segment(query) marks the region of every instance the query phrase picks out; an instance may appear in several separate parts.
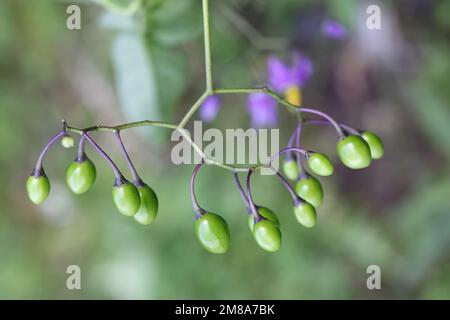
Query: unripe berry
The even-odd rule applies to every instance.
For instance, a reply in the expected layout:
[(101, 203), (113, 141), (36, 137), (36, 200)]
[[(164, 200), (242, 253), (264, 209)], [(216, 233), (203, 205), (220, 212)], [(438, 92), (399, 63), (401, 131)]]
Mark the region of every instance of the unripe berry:
[(30, 200), (36, 204), (40, 204), (46, 200), (49, 194), (50, 190), (50, 184), (49, 180), (45, 174), (46, 173), (41, 173), (40, 177), (35, 177), (33, 174), (28, 177), (26, 184), (26, 190)]
[(134, 219), (139, 223), (145, 225), (149, 225), (155, 218), (157, 214), (158, 206), (158, 200), (156, 194), (148, 185), (144, 184), (137, 187), (140, 197), (140, 207), (138, 211), (134, 216)]
[(196, 237), (201, 244), (208, 252), (218, 254), (222, 254), (226, 252), (229, 246), (230, 238), (230, 234), (228, 226), (225, 220), (220, 216), (216, 214), (212, 213), (206, 213), (196, 219), (194, 224)]
[(139, 209), (140, 205), (140, 196), (138, 191), (136, 187), (130, 182), (126, 181), (114, 186), (112, 191), (113, 201), (121, 214), (128, 216), (134, 216)]
[(323, 199), (323, 190), (321, 185), (319, 181), (315, 178), (311, 176), (306, 177), (308, 178), (304, 178), (298, 181), (296, 185), (296, 193), (304, 200), (310, 203), (316, 207), (316, 208), (322, 203)]
[[(257, 206), (258, 213), (263, 217), (271, 221), (279, 227), (279, 220), (276, 214), (271, 210), (265, 207), (261, 206)], [(249, 215), (248, 218), (248, 224), (251, 232), (252, 231), (253, 232), (254, 223), (254, 219), (253, 215)]]
[(253, 235), (256, 241), (261, 248), (265, 250), (270, 252), (274, 252), (278, 251), (281, 245), (281, 239), (282, 239), (280, 230), (277, 225), (273, 222), (269, 220), (264, 219), (256, 223), (253, 230)]
[(69, 136), (70, 135), (65, 135), (61, 140), (61, 145), (65, 148), (72, 148), (74, 145), (74, 141), (73, 137)]
[(309, 228), (313, 227), (316, 223), (317, 218), (316, 211), (314, 207), (314, 206), (307, 202), (303, 202), (294, 207), (294, 212), (298, 222), (304, 226)]
[(323, 176), (328, 176), (334, 173), (334, 169), (333, 165), (327, 156), (321, 153), (313, 153), (309, 155), (308, 160), (308, 165), (312, 172), (313, 172), (318, 175)]
[(96, 179), (96, 169), (92, 161), (87, 158), (81, 161), (76, 160), (69, 165), (66, 172), (66, 182), (73, 193), (77, 194), (81, 194), (87, 192), (91, 187), (94, 183)]
[(296, 161), (292, 159), (284, 161), (283, 166), (283, 171), (285, 175), (286, 175), (288, 179), (293, 180), (297, 179), (299, 174), (298, 165)]
[(365, 131), (362, 135), (362, 138), (366, 141), (369, 146), (372, 159), (381, 159), (384, 154), (384, 148), (383, 143), (379, 136), (374, 133), (369, 131)]
[(337, 152), (339, 157), (344, 164), (348, 167), (352, 169), (360, 169), (368, 167), (370, 164), (372, 159), (370, 150), (369, 146), (365, 140), (359, 136), (355, 135), (351, 135), (337, 142)]

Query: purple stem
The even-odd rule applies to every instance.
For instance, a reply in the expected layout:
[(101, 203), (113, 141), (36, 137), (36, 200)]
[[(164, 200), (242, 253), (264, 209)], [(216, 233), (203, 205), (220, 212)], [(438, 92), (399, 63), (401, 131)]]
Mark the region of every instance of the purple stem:
[(116, 186), (121, 184), (124, 183), (125, 179), (120, 171), (116, 165), (113, 161), (99, 145), (86, 133), (83, 134), (83, 135), (93, 147), (107, 162), (110, 166), (114, 174), (115, 178), (115, 184)]
[[(295, 130), (291, 135), (288, 141), (288, 143), (287, 147), (293, 147), (293, 145), (295, 137)], [(293, 155), (291, 152), (287, 154), (286, 157), (287, 160), (291, 160), (293, 159)]]
[(195, 215), (196, 219), (200, 218), (203, 213), (203, 210), (199, 205), (198, 201), (196, 197), (194, 188), (195, 180), (197, 173), (201, 167), (204, 163), (202, 159), (201, 163), (197, 164), (191, 176), (190, 183), (190, 192), (192, 205), (195, 212)]
[(37, 178), (41, 175), (42, 171), (42, 164), (45, 156), (50, 147), (57, 141), (67, 132), (63, 129), (48, 142), (43, 149), (36, 163), (35, 168), (33, 172), (33, 177)]
[[(299, 121), (299, 122), (295, 131), (296, 135), (296, 148), (300, 149), (300, 140), (302, 128), (302, 121)], [(299, 173), (299, 179), (304, 179), (306, 176), (305, 171), (304, 171), (300, 157), (297, 157), (297, 162)]]
[(134, 184), (140, 186), (143, 184), (142, 180), (139, 176), (137, 172), (125, 147), (121, 137), (119, 131), (115, 131), (115, 135), (118, 143), (122, 153), (126, 160), (133, 178)]
[(77, 157), (76, 160), (77, 162), (81, 162), (85, 160), (86, 158), (84, 147), (85, 137), (85, 135), (82, 135), (79, 141), (77, 153)]
[(261, 220), (262, 218), (258, 212), (258, 211), (255, 205), (251, 194), (250, 185), (250, 178), (253, 172), (253, 171), (251, 168), (248, 172), (246, 181), (247, 193), (247, 197), (251, 210), (251, 212), (255, 220), (255, 223)]
[[(339, 126), (349, 133), (352, 133), (358, 135), (360, 134), (360, 131), (349, 126), (341, 123), (339, 123)], [(307, 124), (320, 125), (324, 124), (325, 125), (329, 125), (330, 123), (328, 121), (315, 119), (311, 119), (304, 122)]]
[(337, 132), (340, 137), (341, 138), (345, 137), (345, 135), (342, 129), (338, 123), (332, 118), (326, 114), (317, 110), (308, 108), (298, 108), (299, 112), (310, 113), (321, 116), (323, 118), (327, 120), (330, 124), (334, 126)]
[(238, 176), (238, 173), (234, 172), (233, 174), (234, 176), (234, 180), (237, 186), (239, 192), (244, 202), (247, 209), (248, 214), (251, 214), (252, 210), (250, 206), (246, 195), (244, 190), (243, 189)]
[(293, 200), (294, 206), (298, 206), (297, 205), (299, 202), (299, 198), (294, 190), (287, 180), (282, 175), (282, 174), (277, 171), (276, 173), (278, 177), (279, 177), (283, 184), (290, 194)]
[(273, 161), (274, 160), (278, 157), (287, 152), (294, 152), (302, 154), (304, 156), (305, 156), (310, 152), (306, 150), (301, 148), (293, 147), (288, 147), (284, 149), (283, 149), (274, 155), (269, 159), (268, 165), (270, 166)]

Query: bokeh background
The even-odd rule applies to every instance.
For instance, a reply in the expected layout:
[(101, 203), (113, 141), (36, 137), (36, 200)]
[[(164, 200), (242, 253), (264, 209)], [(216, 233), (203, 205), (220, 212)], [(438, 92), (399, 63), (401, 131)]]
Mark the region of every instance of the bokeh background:
[[(202, 168), (197, 181), (198, 198), (205, 207), (224, 216), (231, 227), (232, 243), (229, 253), (219, 256), (206, 253), (194, 239), (193, 218), (187, 185), (193, 165), (174, 166), (170, 160), (170, 132), (163, 129), (138, 128), (125, 134), (126, 143), (143, 177), (157, 192), (160, 202), (159, 216), (150, 227), (143, 227), (120, 215), (111, 201), (112, 174), (102, 158), (88, 150), (98, 169), (98, 179), (90, 193), (74, 197), (64, 183), (65, 169), (76, 153), (56, 145), (46, 158), (45, 167), (53, 185), (50, 197), (41, 207), (30, 204), (23, 186), (44, 144), (59, 130), (61, 118), (78, 127), (143, 119), (179, 120), (204, 88), (201, 5), (199, 0), (144, 0), (134, 14), (125, 14), (131, 0), (78, 1), (82, 15), (82, 30), (66, 29), (66, 7), (74, 2), (6, 0), (0, 1), (0, 240), (0, 298), (56, 298), (60, 299), (97, 298), (178, 299), (315, 299), (450, 298), (450, 118), (449, 1), (369, 1), (381, 7), (382, 30), (370, 31), (365, 27), (367, 2), (361, 1), (241, 0), (211, 1), (212, 43), (215, 82), (224, 87), (247, 86), (266, 83), (266, 60), (269, 54), (287, 58), (293, 49), (313, 59), (314, 75), (304, 90), (304, 103), (329, 113), (345, 123), (377, 132), (385, 142), (386, 156), (364, 171), (351, 171), (338, 164), (334, 176), (322, 180), (326, 199), (319, 212), (319, 223), (312, 231), (299, 226), (294, 217), (289, 196), (275, 177), (255, 177), (254, 195), (258, 202), (275, 210), (281, 218), (284, 245), (276, 255), (263, 252), (255, 243), (247, 227), (244, 208), (229, 172), (215, 167)], [(216, 120), (206, 127), (228, 128), (249, 127), (245, 95), (227, 96)], [(327, 151), (335, 161), (335, 133), (329, 128), (309, 129), (304, 135), (304, 146)], [(347, 28), (347, 38), (336, 42), (320, 33), (320, 25), (324, 18), (336, 19)], [(66, 290), (66, 267), (75, 263), (82, 271), (82, 290)], [(368, 290), (366, 268), (373, 263), (381, 268), (382, 290)], [(97, 139), (125, 170), (118, 148), (109, 134), (96, 134)], [(295, 125), (292, 115), (280, 108), (281, 141), (286, 142)]]

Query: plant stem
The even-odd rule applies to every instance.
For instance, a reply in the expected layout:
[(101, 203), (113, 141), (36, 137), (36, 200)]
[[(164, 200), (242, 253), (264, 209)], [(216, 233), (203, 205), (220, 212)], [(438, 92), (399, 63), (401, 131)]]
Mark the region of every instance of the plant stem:
[[(302, 120), (300, 120), (295, 131), (296, 135), (296, 146), (299, 150), (300, 148), (300, 140), (302, 128)], [(300, 157), (297, 157), (297, 163), (299, 174), (298, 178), (301, 179), (305, 178), (306, 176), (305, 171), (304, 171)]]
[(206, 91), (208, 95), (212, 94), (213, 90), (212, 69), (211, 55), (210, 32), (209, 6), (209, 0), (202, 0), (203, 21), (204, 37), (204, 41), (205, 63), (206, 85)]
[(299, 200), (298, 201), (298, 197), (296, 193), (292, 187), (283, 175), (277, 171), (276, 170), (276, 175), (279, 177), (283, 184), (290, 194), (293, 200), (294, 206), (296, 206)]
[(46, 154), (51, 146), (57, 141), (66, 133), (66, 129), (63, 129), (48, 142), (43, 149), (36, 163), (35, 168), (33, 172), (33, 177), (38, 178), (41, 174), (43, 161), (44, 159)]
[(241, 184), (237, 173), (235, 171), (233, 174), (235, 183), (242, 198), (244, 202), (247, 209), (248, 214), (251, 214), (252, 211), (248, 200), (244, 190), (243, 189)]
[(124, 178), (122, 174), (116, 165), (113, 161), (99, 145), (86, 133), (84, 135), (88, 141), (93, 147), (107, 162), (111, 168), (114, 174), (115, 178), (115, 184), (116, 186), (121, 184), (124, 182)]
[(141, 186), (143, 183), (137, 172), (127, 151), (122, 140), (119, 130), (115, 132), (116, 139), (118, 143), (122, 153), (125, 158), (133, 178), (133, 181), (136, 186)]
[(77, 162), (81, 162), (85, 160), (86, 157), (85, 154), (84, 144), (86, 136), (84, 135), (82, 135), (79, 141), (77, 153), (77, 157), (76, 160)]
[(254, 170), (250, 169), (248, 171), (246, 182), (247, 193), (247, 197), (251, 210), (251, 212), (255, 220), (255, 223), (261, 220), (261, 217), (255, 205), (251, 194), (250, 185), (250, 178)]
[[(304, 124), (321, 125), (330, 125), (330, 122), (318, 119), (310, 119), (304, 122), (306, 123)], [(356, 135), (360, 135), (361, 133), (360, 131), (342, 123), (339, 123), (339, 126), (348, 132)]]
[(195, 113), (201, 106), (206, 99), (211, 95), (208, 91), (205, 91), (200, 97), (192, 106), (188, 111), (180, 122), (177, 127), (179, 129), (184, 128), (186, 125), (190, 120)]
[(267, 167), (271, 167), (272, 162), (278, 157), (285, 153), (289, 152), (294, 152), (304, 155), (302, 156), (306, 156), (308, 153), (308, 151), (304, 149), (295, 147), (288, 147), (284, 149), (283, 149), (274, 155), (270, 158), (266, 165)]
[(201, 209), (195, 194), (195, 179), (198, 172), (201, 167), (204, 163), (203, 160), (202, 162), (196, 165), (191, 176), (190, 183), (190, 192), (192, 205), (195, 212), (195, 216), (197, 219), (200, 218), (203, 213), (203, 209)]

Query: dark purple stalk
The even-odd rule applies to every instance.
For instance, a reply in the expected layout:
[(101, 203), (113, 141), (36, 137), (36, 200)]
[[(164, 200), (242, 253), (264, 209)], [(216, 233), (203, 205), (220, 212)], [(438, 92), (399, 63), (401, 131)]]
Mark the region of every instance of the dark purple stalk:
[(308, 108), (298, 108), (299, 112), (310, 113), (317, 115), (327, 120), (330, 124), (334, 126), (337, 132), (340, 137), (341, 138), (345, 137), (345, 135), (342, 129), (338, 123), (332, 118), (326, 114), (317, 110)]
[(287, 180), (277, 171), (276, 173), (278, 177), (279, 177), (283, 184), (290, 194), (293, 200), (294, 206), (298, 206), (297, 205), (299, 202), (299, 198), (294, 190)]
[[(288, 143), (287, 147), (293, 147), (294, 139), (295, 139), (295, 135), (296, 131), (294, 129), (294, 131), (291, 135), (288, 141)], [(293, 155), (290, 151), (286, 156), (286, 160), (291, 160), (293, 159)]]
[(84, 147), (85, 138), (86, 138), (84, 134), (80, 138), (77, 151), (77, 156), (76, 160), (77, 162), (81, 162), (85, 160), (86, 158)]
[(126, 160), (131, 173), (133, 178), (134, 184), (140, 187), (143, 183), (137, 172), (127, 151), (126, 150), (119, 131), (115, 131), (115, 135), (118, 143), (122, 153)]
[(116, 165), (113, 161), (99, 145), (86, 133), (83, 134), (83, 135), (93, 147), (107, 162), (111, 168), (114, 174), (115, 178), (115, 184), (116, 186), (120, 185), (124, 183), (125, 179), (120, 171)]
[(203, 215), (203, 210), (200, 206), (196, 197), (194, 188), (195, 180), (197, 174), (199, 170), (204, 163), (202, 159), (201, 163), (197, 164), (191, 176), (190, 183), (190, 192), (192, 205), (195, 212), (195, 216), (197, 220), (199, 218)]
[(250, 206), (246, 195), (244, 190), (243, 189), (238, 176), (238, 173), (234, 172), (233, 174), (234, 176), (234, 180), (237, 186), (239, 192), (244, 202), (247, 209), (248, 214), (251, 214), (252, 210)]
[(251, 212), (255, 220), (255, 223), (259, 222), (262, 218), (260, 214), (259, 214), (255, 204), (254, 203), (251, 193), (250, 186), (250, 178), (253, 172), (253, 171), (251, 168), (248, 172), (246, 182), (247, 194), (247, 198), (249, 203), (250, 209), (251, 207)]
[(290, 152), (294, 152), (302, 154), (303, 156), (307, 156), (307, 155), (309, 151), (306, 150), (301, 148), (293, 147), (288, 147), (284, 149), (283, 149), (271, 157), (268, 162), (268, 166), (270, 166), (273, 161), (278, 157), (285, 153)]
[[(330, 125), (330, 123), (328, 121), (316, 119), (312, 119), (305, 121), (305, 124), (322, 125)], [(339, 123), (339, 126), (349, 133), (356, 134), (354, 135), (358, 135), (361, 133), (360, 131), (349, 126), (341, 123)]]
[(36, 178), (38, 178), (42, 173), (42, 166), (44, 158), (47, 152), (51, 146), (63, 136), (66, 134), (66, 131), (63, 129), (48, 142), (43, 149), (36, 163), (35, 168), (32, 174)]

